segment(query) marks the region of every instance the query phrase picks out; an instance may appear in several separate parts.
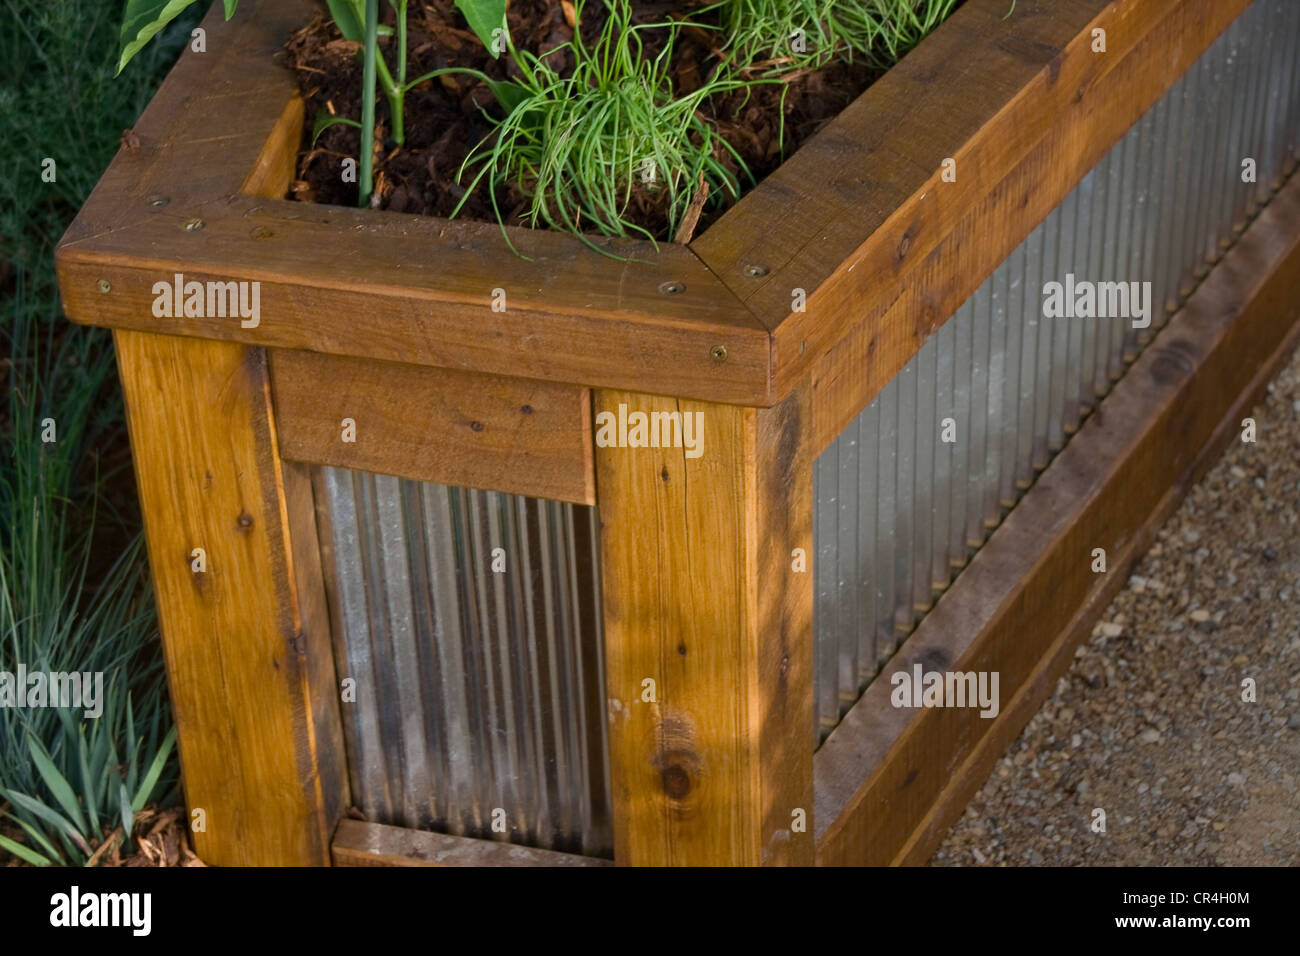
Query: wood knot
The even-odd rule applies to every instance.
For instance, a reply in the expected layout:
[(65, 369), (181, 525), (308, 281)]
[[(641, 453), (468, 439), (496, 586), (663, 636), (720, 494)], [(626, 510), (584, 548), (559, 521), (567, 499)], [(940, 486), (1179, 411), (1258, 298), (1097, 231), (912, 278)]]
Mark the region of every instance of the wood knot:
[(240, 531), (246, 533), (252, 527), (254, 520), (252, 516), (246, 512), (241, 512), (237, 520), (237, 524)]
[(914, 225), (909, 227), (904, 233), (899, 243), (897, 251), (897, 257), (900, 262), (905, 258), (911, 247), (913, 240)]
[(674, 763), (664, 768), (661, 772), (662, 785), (665, 794), (675, 800), (682, 800), (689, 794), (692, 786), (689, 770), (679, 764)]

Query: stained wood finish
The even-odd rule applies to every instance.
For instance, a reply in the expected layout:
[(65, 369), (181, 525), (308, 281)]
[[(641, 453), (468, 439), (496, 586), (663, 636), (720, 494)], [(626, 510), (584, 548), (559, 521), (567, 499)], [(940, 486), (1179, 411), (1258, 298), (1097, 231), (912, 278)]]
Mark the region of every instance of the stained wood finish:
[[(811, 461), (807, 452), (808, 394), (804, 388), (771, 410), (755, 410), (609, 391), (596, 392), (596, 411), (700, 413), (703, 417), (703, 454), (692, 460), (679, 448), (597, 448), (597, 464), (616, 862), (635, 865), (742, 865), (813, 862), (811, 782), (812, 573), (793, 571), (792, 550), (811, 552)], [(807, 832), (792, 832), (795, 810), (804, 810)]]
[[(304, 0), (247, 3), (230, 25), (209, 16), (209, 54), (187, 54), (136, 129), (142, 146), (121, 153), (57, 251), (61, 285), (69, 316), (87, 323), (753, 406), (772, 406), (812, 373), (818, 397), (816, 451), (850, 419), (1135, 118), (1242, 8), (1247, 0), (1020, 1), (1009, 18), (1003, 0), (972, 0), (692, 246), (613, 243), (609, 247), (647, 262), (615, 262), (561, 234), (516, 230), (510, 235), (532, 262), (511, 256), (494, 225), (246, 198), (239, 191), (271, 192), (287, 180), (266, 178), (265, 163), (281, 170), (302, 122), (290, 74), (269, 55), (312, 9)], [(265, 320), (255, 329), (221, 318), (156, 319), (151, 315), (152, 284), (178, 271), (195, 280), (260, 281)], [(957, 159), (958, 182), (939, 182), (941, 160)], [(1108, 53), (1090, 51), (1094, 27), (1106, 28)], [(809, 293), (807, 312), (791, 313), (791, 289)], [(491, 308), (496, 289), (505, 290), (506, 311)]]
[[(1247, 5), (1247, 0), (1154, 0), (1135, 2), (1020, 0), (1011, 15), (1004, 0), (971, 0), (691, 246), (773, 331), (775, 394), (779, 395), (813, 369), (816, 453), (824, 449), (1097, 161)], [(794, 288), (808, 292), (807, 312), (791, 312)], [(1105, 29), (1107, 53), (1093, 53), (1093, 29)], [(956, 182), (942, 182), (942, 162), (956, 159)], [(760, 277), (745, 274), (755, 264), (771, 271)]]
[[(302, 352), (274, 351), (271, 356), (271, 375), (282, 453), (286, 458), (440, 483), (595, 505), (594, 465), (592, 459), (590, 392), (583, 388)], [(343, 419), (354, 420), (355, 442), (343, 442)]]
[[(61, 244), (57, 258), (68, 317), (81, 322), (577, 384), (628, 386), (760, 404), (768, 403), (769, 337), (742, 305), (682, 246), (663, 245), (657, 255), (644, 246), (620, 245), (625, 252), (655, 257), (648, 263), (620, 263), (590, 251), (574, 238), (542, 231), (514, 235), (516, 243), (533, 261), (519, 260), (507, 250), (496, 225), (240, 197), (185, 207), (184, 220), (146, 219), (105, 233)], [(253, 329), (229, 318), (154, 318), (152, 285), (179, 272), (192, 281), (260, 281), (261, 323)], [(659, 290), (678, 281), (686, 291), (674, 296)], [(493, 309), (497, 289), (504, 290), (504, 312)], [(204, 228), (188, 233), (182, 226), (195, 217)], [(716, 346), (726, 350), (725, 361), (713, 358)], [(99, 292), (100, 279), (112, 284), (109, 293)]]
[[(1241, 419), (1296, 341), (1300, 307), (1300, 179), (1293, 178), (1216, 268), (1022, 500), (886, 668), (885, 674), (921, 663), (926, 670), (999, 671), (1002, 713), (991, 721), (968, 709), (894, 710), (888, 680), (876, 680), (820, 749), (815, 757), (819, 863), (922, 863), (1064, 671), (1077, 645), (1189, 486), (1239, 430)], [(1109, 573), (1091, 573), (1091, 549), (1107, 549)]]
[(340, 821), (332, 846), (334, 865), (344, 867), (389, 867), (440, 866), (447, 867), (510, 866), (568, 867), (609, 866), (611, 861), (485, 840), (473, 839), (348, 819)]
[[(301, 472), (281, 469), (262, 351), (232, 344), (116, 330), (115, 339), (154, 584), (187, 805), (205, 811), (206, 829), (193, 834), (197, 853), (215, 865), (304, 865), (329, 863), (329, 837), (347, 799), (341, 727), (319, 563), (314, 541), (310, 485)], [(195, 548), (205, 550), (206, 571), (191, 570)]]

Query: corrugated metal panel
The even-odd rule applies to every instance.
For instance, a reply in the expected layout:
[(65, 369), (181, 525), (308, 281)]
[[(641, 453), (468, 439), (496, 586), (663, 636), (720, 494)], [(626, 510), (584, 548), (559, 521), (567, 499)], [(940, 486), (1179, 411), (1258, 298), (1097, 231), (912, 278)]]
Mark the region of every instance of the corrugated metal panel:
[[(1257, 0), (1119, 142), (911, 360), (818, 460), (815, 467), (817, 737), (829, 732), (976, 549), (1206, 272), (1294, 166), (1300, 128), (1300, 1)], [(1151, 281), (1152, 328), (1136, 330), (1128, 318), (1043, 318), (1043, 283), (1064, 280), (1067, 272), (1087, 281)], [(1242, 182), (1243, 159), (1257, 163), (1256, 183)], [(942, 440), (946, 418), (956, 427), (956, 442)]]
[[(355, 701), (343, 704), (353, 799), (369, 820), (597, 856), (612, 855), (605, 731), (596, 520), (592, 509), (563, 503), (448, 487), (335, 468), (320, 468), (316, 480), (340, 678), (355, 680)], [(503, 809), (506, 833), (493, 830), (493, 813)]]

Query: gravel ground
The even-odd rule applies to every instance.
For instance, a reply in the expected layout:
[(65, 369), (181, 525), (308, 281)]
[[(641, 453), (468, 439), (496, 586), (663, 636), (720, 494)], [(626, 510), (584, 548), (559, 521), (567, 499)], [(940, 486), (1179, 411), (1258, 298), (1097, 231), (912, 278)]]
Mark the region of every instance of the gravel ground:
[[(1258, 443), (1235, 441), (1210, 473), (1191, 491), (1105, 613), (1048, 700), (1005, 755), (930, 862), (938, 865), (1298, 865), (1300, 856), (1300, 362), (1299, 352), (1252, 414), (1258, 425)], [(1105, 810), (1105, 833), (1092, 832), (1095, 807)], [(1243, 700), (1247, 678), (1254, 680), (1256, 701)]]

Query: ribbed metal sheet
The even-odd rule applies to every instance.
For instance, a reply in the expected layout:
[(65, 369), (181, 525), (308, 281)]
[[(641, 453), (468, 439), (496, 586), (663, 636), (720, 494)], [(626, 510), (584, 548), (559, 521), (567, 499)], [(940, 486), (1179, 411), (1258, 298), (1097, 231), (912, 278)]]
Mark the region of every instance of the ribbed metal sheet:
[[(339, 676), (355, 680), (355, 701), (342, 703), (354, 803), (373, 821), (597, 856), (612, 855), (599, 598), (597, 527), (593, 509), (563, 503), (447, 487), (334, 468), (320, 468), (315, 474)], [(505, 833), (493, 829), (494, 811), (504, 811)]]
[[(815, 468), (815, 599), (817, 739), (830, 731), (950, 582), (1087, 415), (1294, 167), (1300, 123), (1300, 1), (1256, 0), (1059, 204), (817, 460)], [(1088, 281), (1151, 281), (1152, 325), (1137, 331), (1128, 318), (1043, 318), (1043, 285), (1069, 274)], [(1257, 182), (1242, 182), (1242, 162), (1256, 160)], [(944, 419), (952, 419), (957, 441), (943, 442)]]

